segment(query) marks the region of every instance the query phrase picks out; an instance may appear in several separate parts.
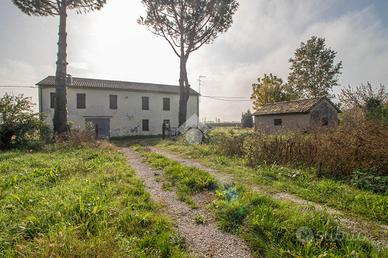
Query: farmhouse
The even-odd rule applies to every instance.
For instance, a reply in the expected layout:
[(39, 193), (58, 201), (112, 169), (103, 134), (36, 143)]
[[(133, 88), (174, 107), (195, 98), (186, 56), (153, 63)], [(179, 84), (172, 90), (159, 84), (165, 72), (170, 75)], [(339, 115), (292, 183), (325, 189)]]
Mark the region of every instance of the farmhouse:
[(338, 117), (337, 117), (339, 110), (328, 98), (324, 97), (281, 102), (269, 103), (263, 106), (252, 115), (255, 117), (255, 129), (262, 132), (273, 133), (291, 131), (307, 131), (317, 129), (337, 127), (338, 121)]
[[(162, 133), (162, 129), (163, 123), (168, 123), (170, 128), (178, 128), (179, 90), (178, 86), (144, 83), (104, 80), (69, 77), (67, 91), (67, 105), (69, 121), (72, 123), (72, 127), (84, 129), (88, 122), (93, 123), (100, 137), (111, 137), (137, 135), (158, 135)], [(37, 84), (39, 91), (39, 102), (40, 112), (46, 115), (46, 122), (51, 125), (54, 113), (55, 99), (55, 76), (49, 76)], [(199, 113), (198, 101), (199, 95), (196, 91), (191, 90), (188, 104), (187, 119)]]

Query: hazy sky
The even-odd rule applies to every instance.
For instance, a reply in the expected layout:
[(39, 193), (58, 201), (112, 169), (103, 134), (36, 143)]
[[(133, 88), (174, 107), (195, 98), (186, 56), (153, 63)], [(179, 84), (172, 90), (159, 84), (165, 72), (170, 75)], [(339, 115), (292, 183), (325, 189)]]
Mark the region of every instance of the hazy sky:
[[(356, 85), (367, 81), (388, 85), (388, 1), (346, 0), (240, 0), (240, 7), (234, 18), (234, 23), (229, 31), (217, 38), (214, 44), (204, 46), (190, 57), (188, 68), (190, 81), (193, 88), (198, 89), (198, 75), (205, 75), (201, 94), (215, 96), (234, 96), (249, 97), (251, 93), (251, 86), (260, 75), (272, 72), (286, 80), (289, 68), (288, 60), (300, 43), (314, 35), (326, 38), (327, 45), (338, 52), (337, 61), (342, 60), (344, 68), (340, 80), (341, 86)], [(158, 38), (136, 23), (137, 18), (144, 13), (140, 0), (108, 0), (108, 4), (101, 11), (80, 15), (71, 12), (68, 18), (68, 50), (69, 72), (72, 76), (119, 80), (173, 84), (177, 84), (179, 72), (179, 61), (164, 39)], [(58, 17), (29, 17), (22, 13), (8, 0), (0, 0), (0, 86), (31, 86), (48, 75), (54, 75), (55, 70)], [(214, 120), (216, 116), (222, 120), (239, 120), (242, 112), (252, 107), (250, 101), (228, 102), (201, 98), (200, 116)], [(0, 88), (0, 95), (6, 90), (16, 93), (23, 92), (36, 98), (36, 89), (28, 88)]]

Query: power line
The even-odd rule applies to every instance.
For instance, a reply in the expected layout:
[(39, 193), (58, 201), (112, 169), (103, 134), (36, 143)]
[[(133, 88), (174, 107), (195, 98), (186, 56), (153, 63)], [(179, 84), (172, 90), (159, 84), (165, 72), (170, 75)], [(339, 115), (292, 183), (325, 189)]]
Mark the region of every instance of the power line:
[(203, 97), (208, 98), (221, 101), (236, 102), (252, 101), (251, 100), (251, 99), (235, 98), (226, 97), (216, 96), (200, 96)]
[(35, 86), (1, 86), (0, 84), (0, 88), (39, 88)]

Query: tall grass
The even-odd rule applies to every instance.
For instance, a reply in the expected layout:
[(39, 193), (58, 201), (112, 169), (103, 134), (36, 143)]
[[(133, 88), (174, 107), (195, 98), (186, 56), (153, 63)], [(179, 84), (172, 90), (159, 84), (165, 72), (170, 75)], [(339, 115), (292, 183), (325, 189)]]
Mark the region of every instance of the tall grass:
[(111, 256), (154, 257), (187, 256), (182, 238), (174, 232), (168, 219), (163, 216), (145, 191), (142, 183), (134, 176), (134, 172), (127, 164), (125, 157), (112, 148), (101, 146), (99, 148), (62, 146), (58, 145), (39, 152), (14, 151), (0, 154), (0, 229), (0, 256), (5, 257), (21, 256), (26, 257), (46, 257), (50, 256), (69, 257), (107, 257)]
[[(322, 211), (316, 211), (312, 208), (302, 208), (286, 202), (276, 201), (269, 196), (251, 192), (240, 186), (224, 186), (212, 181), (211, 185), (217, 184), (216, 198), (211, 205), (211, 209), (221, 229), (238, 235), (247, 241), (256, 256), (267, 257), (382, 257), (388, 254), (386, 250), (379, 250), (371, 243), (360, 236), (349, 234), (341, 228), (336, 218)], [(135, 148), (144, 156), (147, 162), (156, 168), (161, 169), (165, 172), (173, 169), (175, 176), (167, 176), (166, 179), (176, 185), (193, 186), (190, 188), (204, 191), (209, 190), (209, 184), (203, 184), (201, 180), (210, 178), (209, 173), (196, 168), (194, 176), (192, 167), (181, 165), (175, 169), (173, 167), (179, 164), (158, 154), (152, 153), (141, 147)], [(192, 177), (198, 175), (199, 180)], [(193, 195), (196, 190), (188, 193)]]
[(295, 168), (272, 164), (272, 165), (264, 163), (255, 167), (247, 166), (243, 159), (237, 156), (230, 157), (220, 154), (218, 147), (213, 144), (195, 145), (187, 145), (179, 142), (165, 141), (158, 144), (159, 147), (193, 158), (199, 159), (205, 164), (216, 169), (221, 172), (232, 174), (235, 181), (248, 186), (254, 184), (269, 187), (271, 191), (285, 191), (296, 195), (308, 200), (327, 205), (330, 207), (336, 208), (356, 217), (360, 216), (387, 224), (388, 222), (388, 197), (380, 193), (375, 193), (368, 190), (358, 189), (346, 182), (330, 178), (324, 178), (317, 174), (317, 170), (313, 168)]
[(145, 148), (140, 146), (135, 146), (134, 149), (141, 154), (145, 161), (149, 163), (154, 168), (163, 170), (163, 177), (166, 179), (164, 183), (167, 188), (175, 187), (179, 199), (187, 203), (193, 207), (195, 207), (195, 204), (191, 198), (192, 194), (215, 189), (218, 187), (215, 179), (207, 173), (199, 169), (192, 167), (186, 167), (175, 161), (170, 160), (165, 158), (161, 155), (149, 151)]

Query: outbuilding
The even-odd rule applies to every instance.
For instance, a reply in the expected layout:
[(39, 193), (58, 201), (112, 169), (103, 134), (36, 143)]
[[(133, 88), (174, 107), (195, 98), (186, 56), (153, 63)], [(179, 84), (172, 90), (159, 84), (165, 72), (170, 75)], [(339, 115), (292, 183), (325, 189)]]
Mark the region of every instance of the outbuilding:
[(253, 115), (255, 119), (255, 130), (270, 133), (275, 133), (291, 131), (302, 131), (302, 132), (319, 129), (330, 128), (335, 128), (338, 124), (338, 117), (339, 109), (331, 100), (326, 97), (314, 98), (281, 102), (267, 103), (254, 113)]

